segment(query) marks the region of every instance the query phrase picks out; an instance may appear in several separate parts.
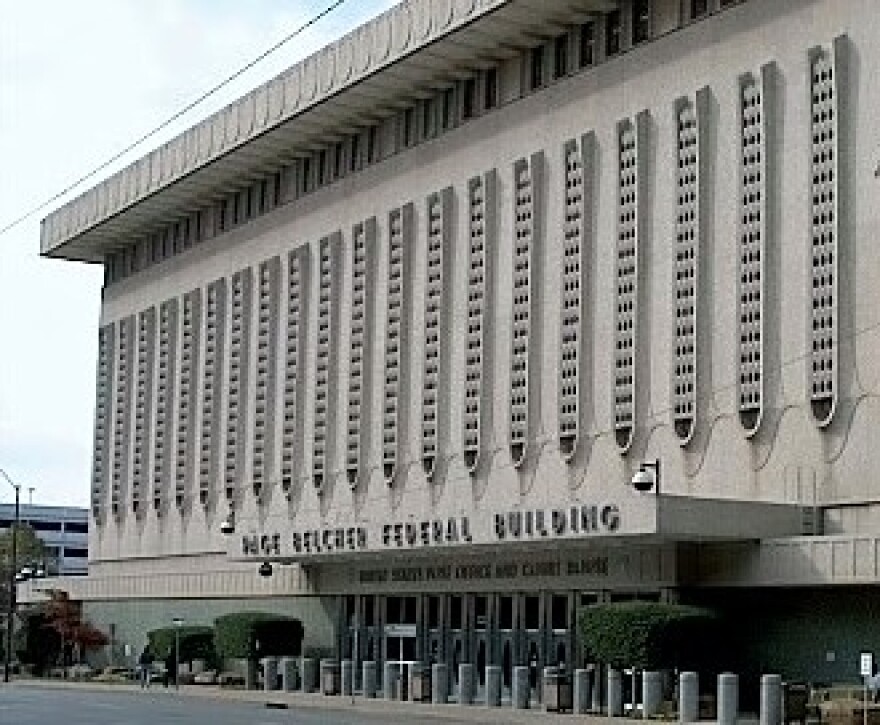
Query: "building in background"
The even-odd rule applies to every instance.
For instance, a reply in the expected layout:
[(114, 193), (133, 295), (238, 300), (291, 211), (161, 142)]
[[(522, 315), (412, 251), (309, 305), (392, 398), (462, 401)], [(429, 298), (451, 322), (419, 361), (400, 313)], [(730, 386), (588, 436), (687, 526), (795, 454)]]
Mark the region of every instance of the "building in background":
[[(49, 573), (56, 573), (60, 576), (81, 576), (87, 574), (88, 562), (88, 524), (89, 510), (84, 508), (20, 504), (20, 522), (32, 527), (36, 534), (44, 543), (50, 561)], [(0, 534), (10, 530), (15, 516), (15, 504), (0, 504)], [(43, 562), (19, 562), (23, 564), (43, 564)], [(53, 572), (53, 568), (57, 563), (57, 572)]]
[(51, 214), (41, 226), (43, 255), (105, 265), (99, 341), (88, 578), (65, 584), (98, 626), (114, 625), (117, 639), (139, 646), (145, 630), (182, 616), (193, 623), (236, 608), (271, 609), (302, 617), (308, 645), (363, 659), (449, 662), (501, 665), (508, 684), (512, 665), (584, 661), (575, 625), (579, 609), (594, 602), (640, 599), (705, 603), (728, 611), (739, 628), (743, 671), (773, 669), (793, 678), (852, 679), (859, 651), (879, 649), (877, 584), (880, 580), (880, 250), (877, 218), (880, 5), (872, 0), (409, 0), (331, 44)]

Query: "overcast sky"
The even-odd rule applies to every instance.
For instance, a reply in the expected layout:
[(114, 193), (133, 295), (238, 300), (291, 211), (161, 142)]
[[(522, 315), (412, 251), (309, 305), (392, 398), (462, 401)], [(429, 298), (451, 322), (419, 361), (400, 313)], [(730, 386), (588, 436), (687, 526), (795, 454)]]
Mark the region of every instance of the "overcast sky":
[[(161, 122), (325, 8), (330, 0), (7, 0), (0, 3), (0, 228), (33, 208)], [(34, 487), (33, 503), (87, 506), (89, 497), (97, 335), (102, 272), (98, 266), (39, 258), (39, 222), (56, 204), (0, 237), (0, 467), (25, 490)], [(350, 0), (173, 126), (78, 190), (82, 191), (364, 21), (395, 4), (395, 0)], [(12, 501), (14, 491), (0, 479), (0, 502)]]

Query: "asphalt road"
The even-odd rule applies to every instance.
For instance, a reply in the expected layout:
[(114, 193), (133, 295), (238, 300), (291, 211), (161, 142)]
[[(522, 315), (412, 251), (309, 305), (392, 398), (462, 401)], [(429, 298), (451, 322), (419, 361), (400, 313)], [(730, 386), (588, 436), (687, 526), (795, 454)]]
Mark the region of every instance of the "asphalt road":
[(5, 687), (0, 689), (0, 725), (289, 725), (372, 725), (396, 723), (412, 723), (412, 714), (393, 715), (388, 713), (366, 714), (327, 709), (277, 710), (266, 708), (264, 704), (185, 697), (163, 690), (115, 692), (91, 691), (75, 689), (50, 689)]

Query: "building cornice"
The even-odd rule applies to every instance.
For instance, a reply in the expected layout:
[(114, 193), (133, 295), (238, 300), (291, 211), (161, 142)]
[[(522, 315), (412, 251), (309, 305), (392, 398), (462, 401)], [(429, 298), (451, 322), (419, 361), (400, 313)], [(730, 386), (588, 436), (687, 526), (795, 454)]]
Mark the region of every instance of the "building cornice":
[(617, 0), (407, 0), (345, 35), (133, 163), (48, 215), (41, 224), (41, 255), (101, 263), (105, 256), (229, 191), (234, 184), (272, 172), (321, 141), (389, 115), (425, 90), (510, 55), (514, 49), (535, 45), (565, 24), (617, 6)]

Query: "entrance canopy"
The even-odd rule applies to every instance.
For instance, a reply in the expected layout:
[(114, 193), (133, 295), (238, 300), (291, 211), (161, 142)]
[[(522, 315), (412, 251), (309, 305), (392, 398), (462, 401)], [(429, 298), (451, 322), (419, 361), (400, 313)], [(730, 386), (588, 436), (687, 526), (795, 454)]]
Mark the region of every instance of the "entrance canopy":
[(698, 498), (662, 494), (629, 492), (618, 501), (580, 502), (557, 507), (472, 512), (464, 515), (420, 520), (411, 515), (403, 520), (379, 520), (305, 529), (278, 517), (261, 521), (241, 518), (236, 534), (229, 536), (227, 554), (232, 560), (307, 564), (396, 559), (429, 560), (479, 555), (575, 548), (583, 549), (699, 542), (746, 541), (802, 535), (809, 532), (812, 510), (799, 505)]

